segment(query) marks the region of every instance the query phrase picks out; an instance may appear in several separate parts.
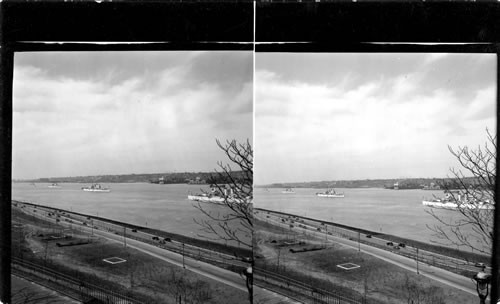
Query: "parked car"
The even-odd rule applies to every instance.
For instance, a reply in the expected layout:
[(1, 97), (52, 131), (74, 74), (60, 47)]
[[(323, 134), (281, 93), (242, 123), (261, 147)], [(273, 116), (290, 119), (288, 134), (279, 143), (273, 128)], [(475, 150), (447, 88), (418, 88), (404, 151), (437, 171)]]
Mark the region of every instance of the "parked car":
[(365, 236), (368, 238), (372, 238), (372, 236), (373, 235), (369, 234)]
[(137, 230), (135, 229), (130, 230), (133, 232), (137, 232)]
[(152, 239), (153, 240), (159, 241), (159, 237), (155, 236), (153, 236)]
[(476, 262), (474, 266), (479, 267), (486, 267), (486, 265), (485, 264), (480, 262)]
[(389, 246), (393, 246), (394, 245), (393, 242), (387, 242), (386, 244)]
[(405, 248), (407, 246), (403, 243), (399, 243), (399, 245), (398, 246), (402, 248)]
[(164, 238), (164, 241), (168, 242), (172, 242), (171, 238)]

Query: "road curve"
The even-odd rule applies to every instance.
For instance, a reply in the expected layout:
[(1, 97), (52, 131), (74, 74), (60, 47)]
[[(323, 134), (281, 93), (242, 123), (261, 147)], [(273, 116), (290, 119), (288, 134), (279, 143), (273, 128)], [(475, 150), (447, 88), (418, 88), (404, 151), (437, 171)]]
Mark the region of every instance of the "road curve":
[[(327, 240), (347, 246), (357, 250), (358, 248), (363, 252), (408, 270), (416, 272), (417, 264), (415, 260), (393, 253), (389, 251), (370, 246), (362, 243), (360, 244), (356, 241), (330, 235), (327, 235)], [(423, 263), (419, 263), (419, 273), (429, 278), (474, 295), (477, 295), (474, 283), (471, 278), (467, 278), (445, 270), (440, 268), (434, 267)], [(278, 219), (263, 217), (263, 214), (256, 214), (261, 220), (271, 222), (277, 226), (289, 228), (289, 224), (283, 223)], [(311, 230), (307, 230), (308, 233), (321, 239), (325, 239), (325, 233), (315, 231)], [(293, 230), (302, 230), (302, 228), (294, 227)]]

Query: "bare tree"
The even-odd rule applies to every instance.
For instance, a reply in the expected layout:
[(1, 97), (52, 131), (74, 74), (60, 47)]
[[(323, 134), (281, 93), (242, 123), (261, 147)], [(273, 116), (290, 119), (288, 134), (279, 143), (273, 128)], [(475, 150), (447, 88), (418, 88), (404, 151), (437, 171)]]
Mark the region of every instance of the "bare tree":
[(448, 200), (457, 206), (454, 210), (460, 215), (448, 220), (442, 213), (431, 210), (427, 210), (439, 223), (429, 228), (435, 232), (437, 236), (449, 244), (459, 247), (465, 247), (481, 253), (491, 254), (493, 239), (494, 194), (496, 175), (496, 138), (487, 129), (487, 141), (483, 146), (479, 146), (475, 149), (471, 149), (467, 146), (459, 147), (455, 150), (449, 146), (449, 150), (458, 161), (462, 169), (450, 169), (451, 173), (450, 180), (442, 183), (442, 187), (448, 194)]
[(213, 240), (231, 241), (252, 248), (253, 219), (253, 210), (252, 206), (253, 192), (253, 152), (251, 144), (248, 140), (243, 144), (237, 142), (236, 140), (228, 141), (224, 144), (217, 140), (217, 144), (224, 152), (231, 162), (237, 169), (233, 169), (230, 164), (218, 163), (219, 170), (215, 170), (215, 174), (212, 179), (212, 186), (219, 194), (223, 198), (223, 202), (209, 202), (199, 203), (193, 206), (205, 215), (205, 219), (195, 219), (195, 222), (201, 226), (203, 231), (213, 235)]
[[(218, 140), (216, 140), (218, 147), (222, 149), (233, 165), (237, 167), (235, 171), (230, 164), (218, 163), (219, 170), (215, 169), (215, 175), (212, 179), (212, 186), (223, 198), (223, 202), (218, 202), (198, 203), (195, 207), (205, 215), (205, 219), (195, 220), (202, 228), (202, 230), (214, 236), (213, 239), (226, 242), (232, 241), (252, 249), (253, 221), (253, 149), (248, 139), (245, 143), (239, 143), (235, 140), (227, 141), (223, 144)], [(253, 256), (249, 257), (237, 257), (235, 258), (240, 258), (250, 263), (251, 265), (239, 274), (245, 278), (248, 291), (249, 302), (253, 304)]]

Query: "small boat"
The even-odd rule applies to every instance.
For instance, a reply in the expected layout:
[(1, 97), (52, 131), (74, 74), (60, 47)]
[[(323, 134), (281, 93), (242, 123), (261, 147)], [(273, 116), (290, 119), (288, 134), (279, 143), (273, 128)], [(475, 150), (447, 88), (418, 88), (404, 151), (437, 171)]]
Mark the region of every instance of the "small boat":
[(293, 194), (296, 192), (291, 188), (287, 188), (281, 192), (284, 194)]
[(61, 186), (60, 186), (56, 183), (54, 183), (50, 185), (49, 184), (48, 188), (61, 188)]
[(84, 191), (91, 192), (110, 192), (110, 189), (108, 188), (103, 187), (99, 184), (95, 183), (97, 184), (93, 184), (89, 187), (82, 187), (83, 192)]
[(315, 194), (319, 197), (336, 198), (343, 198), (345, 197), (344, 193), (339, 193), (337, 192), (333, 189), (329, 189), (324, 192), (317, 193)]

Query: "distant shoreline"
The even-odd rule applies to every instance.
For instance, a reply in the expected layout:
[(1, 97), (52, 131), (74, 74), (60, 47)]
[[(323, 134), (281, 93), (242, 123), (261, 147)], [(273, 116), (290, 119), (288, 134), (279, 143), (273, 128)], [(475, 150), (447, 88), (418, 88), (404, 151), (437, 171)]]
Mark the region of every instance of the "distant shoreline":
[[(30, 179), (12, 179), (12, 183), (146, 183), (169, 184), (202, 184), (225, 183), (217, 172), (179, 172), (177, 173), (154, 173), (132, 174), (101, 175), (85, 176), (55, 177)], [(230, 173), (236, 178), (244, 174), (240, 171), (235, 171)]]
[[(335, 188), (376, 188), (406, 190), (424, 189), (425, 190), (442, 190), (446, 184), (448, 189), (454, 189), (454, 187), (450, 186), (456, 184), (456, 179), (448, 178), (434, 178), (410, 178), (388, 179), (373, 179), (351, 180), (312, 181), (310, 182), (291, 182), (287, 183), (283, 182), (261, 185), (254, 185), (255, 188), (312, 188), (316, 189)], [(475, 179), (472, 177), (467, 177), (462, 180), (467, 183), (474, 183)]]

